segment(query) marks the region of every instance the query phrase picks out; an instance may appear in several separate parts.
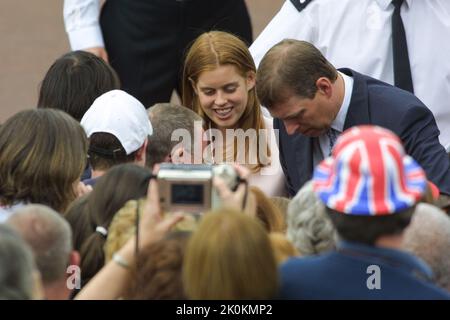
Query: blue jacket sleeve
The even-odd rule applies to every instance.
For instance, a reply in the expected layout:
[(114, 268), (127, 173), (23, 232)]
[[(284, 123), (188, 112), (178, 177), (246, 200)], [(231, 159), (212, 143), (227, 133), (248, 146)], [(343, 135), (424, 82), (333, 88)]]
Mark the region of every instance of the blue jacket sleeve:
[(450, 195), (450, 159), (444, 148), (440, 143), (438, 137), (440, 133), (433, 115), (429, 109), (423, 106), (409, 108), (400, 120), (400, 136), (404, 144), (407, 153), (413, 157), (422, 167), (426, 172), (428, 180), (432, 181), (440, 190), (441, 193)]

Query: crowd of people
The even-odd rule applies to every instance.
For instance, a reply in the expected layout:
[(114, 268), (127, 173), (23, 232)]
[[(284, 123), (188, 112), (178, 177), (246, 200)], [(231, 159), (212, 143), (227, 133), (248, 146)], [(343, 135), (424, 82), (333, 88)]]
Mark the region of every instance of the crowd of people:
[[(65, 0), (64, 16), (72, 50), (55, 61), (43, 77), (35, 109), (20, 112), (0, 124), (0, 299), (192, 299), (196, 300), (311, 299), (450, 299), (450, 155), (450, 107), (450, 63), (439, 58), (449, 45), (422, 33), (438, 28), (449, 36), (450, 3), (445, 1), (387, 0), (288, 0), (253, 45), (249, 17), (244, 1), (137, 1), (109, 1), (100, 9), (99, 1)], [(187, 208), (199, 199), (213, 197), (207, 210), (173, 212), (161, 204), (167, 203), (158, 172), (162, 163), (172, 163), (174, 178), (181, 170), (186, 175), (169, 189), (170, 201), (180, 201)], [(232, 185), (226, 176), (211, 176), (199, 189), (197, 168), (210, 168), (227, 163), (235, 174)], [(423, 50), (419, 38), (432, 42), (436, 50)], [(177, 90), (181, 99), (179, 105), (169, 101), (172, 90)]]

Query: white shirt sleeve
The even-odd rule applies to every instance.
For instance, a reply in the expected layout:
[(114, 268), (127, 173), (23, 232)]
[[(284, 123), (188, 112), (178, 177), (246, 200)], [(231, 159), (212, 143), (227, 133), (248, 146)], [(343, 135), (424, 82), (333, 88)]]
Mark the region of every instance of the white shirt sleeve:
[[(284, 39), (293, 39), (309, 41), (311, 42), (314, 34), (314, 25), (316, 24), (311, 23), (311, 10), (304, 10), (299, 12), (289, 0), (287, 0), (279, 11), (249, 48), (256, 65), (258, 67), (260, 62), (267, 51), (276, 44)], [(309, 6), (313, 6), (314, 2), (309, 5)]]
[(100, 27), (99, 21), (100, 5), (99, 0), (64, 0), (64, 6), (63, 13), (66, 32), (68, 33), (69, 40), (72, 50), (80, 50), (95, 47), (104, 47), (104, 43)]

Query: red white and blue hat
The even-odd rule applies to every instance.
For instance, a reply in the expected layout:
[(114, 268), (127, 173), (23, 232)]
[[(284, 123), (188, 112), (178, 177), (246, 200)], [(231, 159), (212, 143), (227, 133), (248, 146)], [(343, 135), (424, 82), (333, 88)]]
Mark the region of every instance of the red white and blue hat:
[(322, 161), (315, 169), (313, 176), (313, 189), (324, 204), (328, 207), (342, 213), (354, 215), (383, 215), (395, 213), (410, 207), (419, 201), (425, 192), (427, 185), (427, 180), (424, 172), (414, 159), (406, 154), (401, 141), (393, 132), (377, 126), (363, 125), (346, 130), (338, 139), (331, 156)]

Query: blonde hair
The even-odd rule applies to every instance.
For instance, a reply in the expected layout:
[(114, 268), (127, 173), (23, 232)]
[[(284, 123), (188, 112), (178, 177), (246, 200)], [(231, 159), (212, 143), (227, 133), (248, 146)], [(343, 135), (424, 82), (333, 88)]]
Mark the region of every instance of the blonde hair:
[[(200, 76), (203, 72), (213, 70), (221, 66), (230, 65), (235, 67), (235, 69), (242, 77), (246, 78), (250, 72), (256, 74), (256, 68), (254, 62), (246, 44), (236, 36), (222, 31), (211, 31), (201, 35), (194, 41), (186, 55), (183, 72), (182, 91), (182, 99), (183, 105), (193, 110), (203, 118), (205, 122), (205, 130), (215, 125), (203, 111), (201, 107), (200, 102), (193, 88), (192, 83), (196, 84)], [(239, 120), (236, 126), (245, 131), (248, 129), (265, 129), (264, 121), (259, 102), (256, 93), (255, 87), (248, 92), (248, 99), (245, 111)], [(251, 168), (254, 173), (258, 171), (268, 163), (265, 159), (260, 159), (259, 144), (259, 135), (257, 135), (257, 149), (258, 163), (255, 167)], [(237, 149), (235, 144), (234, 152), (234, 159), (237, 155)], [(270, 157), (270, 150), (267, 145), (267, 156)], [(246, 150), (249, 149), (248, 141), (246, 141)]]
[(104, 246), (105, 264), (111, 260), (114, 253), (120, 250), (126, 243), (136, 232), (136, 220), (137, 214), (141, 215), (145, 200), (141, 199), (142, 200), (129, 200), (114, 216), (109, 227), (108, 234)]
[[(137, 212), (141, 217), (146, 199), (141, 199), (139, 200), (130, 200), (116, 213), (110, 224), (107, 237), (104, 246), (105, 264), (111, 260), (114, 253), (121, 249), (126, 243), (136, 232), (136, 218)], [(185, 215), (184, 219), (177, 223), (172, 229), (173, 232), (190, 232), (196, 229), (197, 223), (192, 215)], [(164, 218), (168, 217), (173, 213), (164, 213)]]
[(168, 233), (164, 238), (145, 247), (139, 250), (136, 258), (136, 262), (131, 268), (130, 273), (131, 275), (130, 286), (124, 296), (125, 299), (152, 300), (186, 299), (182, 283), (182, 268), (183, 260), (188, 241), (191, 233), (178, 231)]
[(299, 256), (299, 252), (294, 246), (286, 237), (283, 233), (277, 232), (270, 232), (269, 236), (271, 243), (275, 256), (277, 263), (280, 265), (290, 258), (290, 257)]
[(277, 294), (278, 282), (277, 265), (267, 232), (257, 220), (238, 211), (223, 208), (205, 215), (193, 235), (188, 245), (183, 267), (183, 281), (186, 294), (191, 299), (271, 299)]
[(276, 197), (271, 197), (270, 199), (275, 206), (279, 209), (282, 214), (285, 221), (287, 220), (287, 213), (288, 207), (291, 201), (291, 199), (284, 197), (278, 196), (274, 196)]
[(254, 186), (250, 186), (249, 191), (254, 195), (256, 204), (256, 217), (261, 221), (268, 232), (280, 232), (284, 233), (286, 230), (286, 224), (282, 213), (268, 197), (259, 188)]

